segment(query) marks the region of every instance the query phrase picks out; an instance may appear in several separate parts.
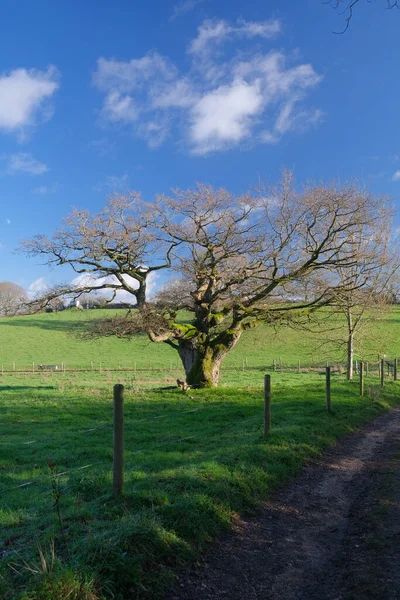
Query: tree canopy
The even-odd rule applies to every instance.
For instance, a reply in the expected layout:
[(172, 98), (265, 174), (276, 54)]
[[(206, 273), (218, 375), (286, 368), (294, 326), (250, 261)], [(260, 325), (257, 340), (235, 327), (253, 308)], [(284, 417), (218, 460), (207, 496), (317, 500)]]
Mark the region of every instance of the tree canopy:
[[(355, 286), (351, 270), (360, 260), (360, 249), (354, 241), (360, 229), (372, 240), (382, 200), (353, 185), (324, 185), (306, 186), (297, 192), (291, 173), (285, 173), (281, 182), (274, 187), (260, 187), (256, 193), (234, 196), (226, 190), (200, 184), (193, 190), (176, 190), (170, 195), (159, 195), (154, 202), (144, 202), (137, 193), (114, 196), (100, 213), (93, 215), (86, 211), (75, 210), (51, 238), (40, 235), (24, 243), (23, 248), (28, 254), (46, 257), (50, 264), (69, 264), (79, 276), (79, 284), (58, 286), (39, 300), (44, 303), (57, 296), (77, 297), (88, 292), (109, 289), (114, 295), (121, 289), (135, 296), (138, 310), (123, 317), (98, 321), (92, 330), (92, 335), (117, 335), (123, 337), (145, 332), (152, 341), (167, 343), (179, 352), (189, 384), (207, 386), (217, 385), (222, 359), (235, 345), (244, 331), (261, 323), (282, 323), (306, 317), (319, 308), (333, 302), (339, 293), (344, 293)], [(168, 277), (163, 289), (152, 299), (145, 293), (151, 273), (163, 270)], [(309, 289), (305, 297), (303, 287), (307, 281)]]

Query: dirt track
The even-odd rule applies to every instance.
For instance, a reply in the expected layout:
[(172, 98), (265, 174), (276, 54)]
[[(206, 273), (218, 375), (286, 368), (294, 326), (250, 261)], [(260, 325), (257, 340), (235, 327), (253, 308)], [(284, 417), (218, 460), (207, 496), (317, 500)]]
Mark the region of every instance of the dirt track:
[(400, 600), (400, 406), (382, 416), (358, 432), (349, 436), (306, 468), (291, 486), (287, 488), (273, 501), (267, 503), (256, 517), (239, 522), (235, 532), (226, 536), (214, 545), (200, 566), (180, 573), (177, 587), (167, 596), (168, 600), (347, 600), (363, 599)]

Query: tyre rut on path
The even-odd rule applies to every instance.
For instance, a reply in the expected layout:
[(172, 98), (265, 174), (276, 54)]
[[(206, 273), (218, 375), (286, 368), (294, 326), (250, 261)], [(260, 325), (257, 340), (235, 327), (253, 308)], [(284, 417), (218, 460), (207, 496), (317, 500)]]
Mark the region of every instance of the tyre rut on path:
[(340, 442), (306, 467), (293, 483), (271, 501), (265, 502), (257, 516), (239, 521), (234, 532), (226, 535), (216, 542), (198, 566), (185, 569), (179, 573), (176, 587), (166, 596), (167, 600), (367, 600), (400, 600), (400, 407), (396, 407)]

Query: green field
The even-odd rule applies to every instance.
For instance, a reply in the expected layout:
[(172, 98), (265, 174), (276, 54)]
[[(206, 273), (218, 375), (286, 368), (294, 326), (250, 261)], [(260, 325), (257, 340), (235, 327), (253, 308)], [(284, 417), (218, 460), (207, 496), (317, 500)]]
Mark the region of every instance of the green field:
[[(168, 369), (175, 355), (166, 347), (148, 343), (143, 337), (128, 343), (112, 339), (82, 343), (67, 334), (83, 316), (79, 313), (66, 312), (55, 315), (40, 315), (1, 321), (3, 364), (43, 363), (56, 364), (63, 360), (69, 365), (82, 368), (90, 361), (89, 350), (110, 369), (136, 359), (138, 368), (147, 368), (149, 359), (161, 372), (68, 371), (60, 373), (5, 373), (0, 380), (0, 599), (5, 600), (92, 600), (161, 597), (176, 567), (196, 558), (218, 531), (230, 527), (239, 514), (252, 509), (296, 473), (302, 465), (340, 437), (399, 401), (399, 383), (387, 380), (383, 391), (373, 373), (366, 379), (366, 395), (360, 399), (357, 381), (348, 383), (340, 373), (332, 377), (332, 414), (326, 413), (323, 371), (273, 373), (272, 433), (267, 442), (263, 436), (263, 369), (250, 368), (283, 357), (284, 364), (306, 361), (315, 339), (289, 330), (278, 332), (279, 340), (266, 327), (246, 335), (226, 362), (236, 370), (226, 369), (220, 389), (185, 392), (161, 387), (177, 376)], [(123, 499), (112, 499), (112, 386), (119, 381), (126, 387), (125, 413), (126, 483)], [(396, 311), (385, 326), (393, 335), (400, 313)], [(385, 349), (388, 354), (400, 354), (392, 341)], [(249, 367), (242, 371), (243, 355), (248, 359)]]
[[(180, 366), (175, 352), (166, 344), (154, 344), (145, 336), (138, 336), (129, 341), (112, 338), (84, 341), (78, 340), (72, 333), (81, 331), (88, 319), (115, 314), (109, 310), (78, 311), (70, 310), (55, 314), (41, 314), (4, 319), (0, 319), (0, 366), (5, 370), (22, 370), (32, 369), (32, 364), (66, 365), (67, 370), (90, 369), (92, 362), (94, 370), (103, 369), (134, 368), (135, 364), (138, 370), (150, 368), (168, 370)], [(285, 365), (296, 365), (299, 359), (303, 365), (320, 364), (325, 360), (344, 361), (343, 351), (328, 341), (338, 334), (327, 332), (320, 336), (310, 333), (283, 327), (276, 331), (266, 325), (244, 333), (237, 345), (224, 361), (222, 368), (242, 368), (244, 359), (249, 367), (270, 366), (274, 358), (278, 363), (281, 357)], [(364, 342), (356, 348), (356, 359), (377, 360), (377, 353), (400, 357), (400, 310), (396, 307), (386, 318), (371, 324), (367, 329)]]

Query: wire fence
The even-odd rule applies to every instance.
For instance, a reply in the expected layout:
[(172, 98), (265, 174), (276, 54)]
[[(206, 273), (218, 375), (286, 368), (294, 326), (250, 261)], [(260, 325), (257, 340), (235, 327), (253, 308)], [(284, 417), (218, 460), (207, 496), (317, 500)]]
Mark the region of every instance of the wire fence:
[[(139, 364), (135, 361), (129, 364), (108, 364), (100, 362), (91, 361), (85, 364), (62, 361), (56, 364), (45, 364), (39, 363), (21, 364), (15, 361), (0, 364), (0, 374), (5, 375), (53, 374), (60, 375), (67, 373), (115, 373), (146, 374), (151, 373), (164, 374), (181, 374), (183, 370), (183, 365), (176, 361), (171, 361), (166, 364), (159, 362), (148, 361), (147, 365)], [(222, 365), (221, 371), (283, 371), (290, 372), (317, 371), (329, 366), (335, 371), (342, 372), (346, 371), (347, 364), (339, 360), (298, 360), (287, 362), (280, 358), (260, 363), (258, 359), (251, 360), (247, 356), (235, 364)], [(364, 365), (367, 370), (378, 371), (383, 357), (389, 372), (393, 367), (393, 359), (389, 360), (386, 356), (378, 356), (376, 360), (363, 360)], [(358, 372), (360, 360), (353, 360), (354, 371)]]
[[(82, 471), (100, 466), (111, 472), (112, 468), (112, 459), (93, 462), (78, 467), (74, 467), (58, 472), (50, 473), (31, 478), (27, 481), (18, 485), (5, 487), (1, 488), (1, 495), (11, 493), (41, 483), (50, 482), (52, 478), (59, 478), (74, 472)], [(137, 424), (150, 423), (154, 421), (173, 419), (202, 411), (210, 412), (210, 405), (183, 411), (176, 411), (167, 414), (150, 417), (143, 419), (133, 419), (124, 421), (125, 428)], [(164, 447), (172, 444), (178, 445), (190, 440), (204, 441), (204, 439), (200, 440), (200, 433), (182, 437), (166, 437), (162, 439), (156, 444), (152, 443), (151, 450)], [(55, 435), (24, 442), (12, 443), (2, 440), (0, 447), (13, 448), (59, 439), (60, 436)], [(113, 422), (105, 425), (79, 430), (74, 430), (74, 434), (86, 435), (88, 433), (106, 429), (111, 430), (114, 426)], [(145, 446), (135, 450), (129, 450), (127, 454), (128, 458), (149, 451), (149, 446)], [(222, 431), (233, 426), (226, 423), (220, 426), (220, 431), (213, 436), (206, 437), (208, 442), (220, 436)], [(246, 425), (246, 423), (260, 418), (258, 413), (240, 421), (240, 426)], [(29, 465), (17, 465), (25, 470), (29, 470)], [(215, 407), (211, 407), (212, 411), (222, 411)], [(9, 472), (14, 473), (14, 469), (10, 469)], [(260, 428), (262, 424), (260, 420)]]
[[(29, 487), (43, 481), (49, 481), (54, 477), (58, 478), (73, 472), (87, 470), (101, 465), (107, 469), (112, 469), (112, 460), (91, 462), (78, 467), (74, 467), (55, 474), (50, 473), (32, 478), (22, 484), (1, 489), (1, 494)], [(206, 405), (182, 411), (169, 411), (165, 414), (148, 416), (141, 418), (133, 418), (124, 421), (123, 427), (128, 429), (137, 425), (171, 419), (181, 418), (204, 411), (216, 411), (218, 406)], [(363, 381), (365, 374), (372, 375), (374, 366), (380, 377), (380, 381), (382, 386), (386, 375), (385, 371), (387, 366), (387, 376), (393, 374), (393, 378), (397, 380), (397, 359), (389, 360), (381, 359), (379, 363), (367, 363), (355, 361), (354, 369), (360, 376), (360, 381)], [(60, 433), (23, 441), (14, 442), (6, 439), (0, 439), (0, 449), (9, 450), (13, 448), (31, 447), (43, 443), (60, 440)], [(114, 422), (71, 431), (72, 435), (89, 435), (95, 432), (114, 429), (114, 445), (116, 432), (115, 425), (115, 395), (114, 398)], [(171, 444), (180, 444), (191, 439), (198, 438), (200, 433), (187, 436), (175, 438), (166, 437), (157, 444), (152, 444), (151, 449)], [(330, 410), (330, 376), (333, 371), (332, 367), (325, 365), (326, 381), (326, 399)], [(262, 426), (261, 407), (260, 411), (240, 422), (240, 427), (248, 421), (257, 419), (260, 427)], [(128, 452), (129, 457), (139, 454), (150, 450), (148, 445)], [(221, 425), (222, 430), (233, 427), (231, 423)], [(26, 470), (33, 468), (28, 465), (17, 465)], [(277, 365), (273, 364), (270, 368), (272, 371), (277, 370)], [(123, 389), (122, 385), (117, 384), (114, 388), (114, 394), (117, 387)], [(270, 402), (270, 385), (269, 383), (268, 402)], [(272, 376), (266, 374), (265, 381)], [(220, 431), (215, 435), (222, 435)], [(185, 424), (190, 427), (190, 423)]]

